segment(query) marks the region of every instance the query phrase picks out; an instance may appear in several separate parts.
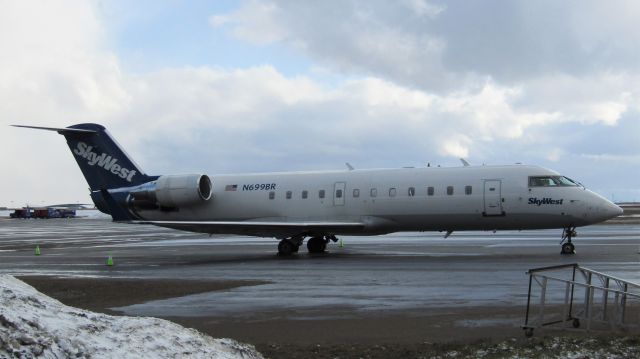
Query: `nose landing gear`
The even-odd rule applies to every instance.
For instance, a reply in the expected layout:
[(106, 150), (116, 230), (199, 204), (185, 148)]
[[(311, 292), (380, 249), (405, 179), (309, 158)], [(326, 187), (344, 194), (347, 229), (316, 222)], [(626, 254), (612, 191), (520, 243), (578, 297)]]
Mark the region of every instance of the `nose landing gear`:
[(575, 247), (572, 241), (572, 237), (577, 236), (577, 232), (575, 231), (576, 227), (568, 227), (563, 230), (562, 239), (560, 243), (561, 245), (561, 254), (566, 255), (575, 254)]

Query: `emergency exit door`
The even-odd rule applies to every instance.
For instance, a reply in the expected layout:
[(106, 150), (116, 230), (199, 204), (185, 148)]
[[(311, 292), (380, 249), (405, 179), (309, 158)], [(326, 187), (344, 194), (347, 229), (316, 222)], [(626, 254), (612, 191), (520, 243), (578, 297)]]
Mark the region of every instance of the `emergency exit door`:
[(504, 215), (502, 206), (501, 187), (501, 180), (485, 180), (484, 185), (484, 210), (483, 215), (488, 216), (500, 216)]

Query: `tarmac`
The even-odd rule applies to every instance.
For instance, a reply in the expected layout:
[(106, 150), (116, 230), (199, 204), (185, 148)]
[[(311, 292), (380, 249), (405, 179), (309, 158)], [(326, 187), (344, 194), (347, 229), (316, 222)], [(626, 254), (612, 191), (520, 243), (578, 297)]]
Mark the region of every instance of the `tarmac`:
[[(0, 272), (19, 276), (40, 290), (70, 305), (109, 313), (166, 318), (218, 337), (229, 337), (256, 345), (258, 349), (278, 357), (285, 357), (278, 350), (294, 352), (304, 346), (329, 345), (371, 346), (381, 344), (413, 346), (429, 343), (463, 342), (521, 337), (528, 289), (527, 269), (573, 263), (640, 284), (640, 223), (607, 224), (578, 228), (575, 256), (560, 255), (560, 230), (480, 232), (455, 232), (446, 240), (443, 233), (403, 233), (373, 237), (343, 237), (343, 246), (331, 243), (326, 254), (310, 256), (302, 246), (300, 253), (289, 258), (277, 257), (277, 239), (232, 236), (207, 236), (143, 225), (118, 224), (105, 219), (33, 220), (0, 220)], [(547, 298), (558, 305), (563, 294)], [(108, 256), (113, 258), (114, 266), (106, 266)], [(33, 254), (38, 245), (42, 255)], [(554, 333), (552, 328), (541, 332)]]

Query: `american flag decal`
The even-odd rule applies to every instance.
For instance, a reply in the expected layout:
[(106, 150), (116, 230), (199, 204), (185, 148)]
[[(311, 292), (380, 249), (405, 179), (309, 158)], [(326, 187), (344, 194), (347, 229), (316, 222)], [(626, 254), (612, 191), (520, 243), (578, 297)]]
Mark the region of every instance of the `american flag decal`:
[(226, 191), (237, 191), (237, 187), (239, 187), (235, 184), (233, 185), (226, 185), (225, 190)]

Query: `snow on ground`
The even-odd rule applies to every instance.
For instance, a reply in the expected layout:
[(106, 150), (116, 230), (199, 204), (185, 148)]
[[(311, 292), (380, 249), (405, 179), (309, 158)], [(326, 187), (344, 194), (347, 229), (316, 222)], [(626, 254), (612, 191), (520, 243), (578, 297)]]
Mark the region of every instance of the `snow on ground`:
[(101, 212), (97, 210), (90, 209), (88, 210), (78, 210), (76, 211), (76, 215), (81, 218), (94, 219), (109, 219), (113, 218), (109, 215)]
[(476, 343), (450, 350), (440, 355), (432, 355), (431, 358), (437, 359), (452, 358), (493, 358), (526, 359), (538, 358), (551, 359), (587, 359), (592, 358), (617, 359), (640, 358), (640, 337), (636, 336), (616, 337), (601, 337), (597, 336), (589, 337), (553, 337), (545, 336), (538, 338), (534, 337), (525, 341), (512, 339), (498, 343)]
[(69, 307), (39, 292), (32, 287), (9, 275), (0, 275), (0, 358), (29, 357), (58, 358), (103, 358), (107, 357), (120, 358), (218, 358), (223, 359), (232, 358), (257, 359), (263, 357), (252, 346), (239, 343), (230, 339), (215, 339), (196, 331), (162, 319), (143, 317), (112, 316)]

